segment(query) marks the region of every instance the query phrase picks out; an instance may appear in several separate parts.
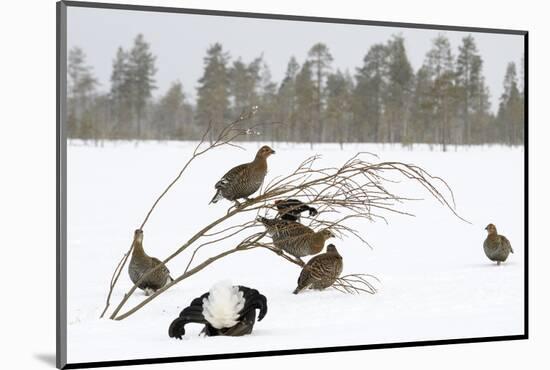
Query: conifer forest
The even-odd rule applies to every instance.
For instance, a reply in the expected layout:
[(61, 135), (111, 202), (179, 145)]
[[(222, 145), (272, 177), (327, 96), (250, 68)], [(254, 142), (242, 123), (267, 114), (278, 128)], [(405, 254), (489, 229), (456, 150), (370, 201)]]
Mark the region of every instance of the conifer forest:
[[(403, 36), (395, 35), (385, 42), (372, 45), (354, 70), (343, 71), (332, 67), (333, 57), (327, 45), (321, 42), (312, 45), (305, 60), (289, 59), (283, 81), (273, 81), (268, 64), (262, 55), (247, 61), (227, 51), (221, 43), (210, 44), (203, 57), (203, 74), (194, 86), (184, 86), (176, 79), (165, 92), (157, 91), (155, 77), (159, 63), (143, 34), (138, 34), (129, 48), (119, 47), (112, 59), (110, 86), (100, 86), (91, 66), (87, 62), (86, 51), (76, 46), (68, 51), (68, 137), (98, 144), (105, 140), (198, 140), (210, 123), (213, 127), (209, 134), (214, 137), (223, 123), (256, 106), (259, 112), (253, 118), (256, 124), (270, 123), (262, 134), (262, 140), (274, 142), (333, 143), (359, 142), (412, 144), (423, 143), (440, 146), (445, 152), (448, 146), (486, 144), (521, 145), (524, 141), (524, 67), (511, 61), (502, 75), (503, 90), (498, 107), (490, 108), (490, 93), (483, 74), (484, 63), (473, 36), (464, 37), (457, 50), (453, 50), (447, 37), (441, 33), (434, 39), (421, 67), (414, 71), (409, 60)], [(188, 99), (188, 92), (195, 91), (196, 99)]]

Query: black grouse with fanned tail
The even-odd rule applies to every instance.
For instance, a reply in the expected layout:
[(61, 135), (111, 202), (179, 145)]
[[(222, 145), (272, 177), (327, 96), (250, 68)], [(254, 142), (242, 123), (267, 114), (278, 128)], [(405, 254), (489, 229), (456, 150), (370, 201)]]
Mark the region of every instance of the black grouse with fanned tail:
[(510, 243), (508, 239), (504, 236), (497, 233), (496, 225), (490, 224), (484, 229), (488, 231), (488, 235), (484, 242), (483, 246), (486, 256), (492, 261), (496, 261), (498, 266), (502, 262), (506, 261), (510, 253), (514, 253)]
[(173, 280), (167, 267), (159, 260), (157, 258), (148, 256), (145, 252), (143, 246), (143, 231), (140, 229), (136, 229), (134, 233), (133, 247), (132, 256), (129, 265), (128, 270), (131, 281), (135, 284), (140, 280), (142, 276), (159, 265), (162, 265), (150, 273), (139, 283), (138, 288), (142, 289), (148, 295), (165, 286), (165, 285)]
[(178, 318), (173, 321), (169, 327), (168, 333), (171, 338), (181, 339), (185, 334), (185, 324), (194, 323), (205, 325), (200, 333), (209, 336), (240, 336), (250, 334), (253, 329), (256, 318), (256, 310), (259, 310), (258, 321), (262, 320), (267, 313), (267, 298), (254, 289), (243, 286), (234, 286), (225, 282), (214, 285), (209, 292), (193, 300), (189, 306), (182, 310)]
[(308, 211), (310, 217), (316, 216), (318, 212), (316, 208), (308, 206), (299, 200), (295, 199), (288, 199), (284, 200), (278, 200), (275, 202), (278, 212), (280, 218), (284, 220), (300, 222), (301, 213)]
[(343, 259), (333, 244), (329, 244), (325, 253), (317, 255), (311, 258), (305, 266), (304, 266), (298, 279), (298, 285), (293, 293), (297, 294), (301, 291), (308, 288), (319, 290), (325, 289), (333, 285), (339, 277), (343, 269)]
[(260, 188), (267, 173), (267, 158), (276, 152), (268, 146), (264, 146), (258, 150), (255, 158), (252, 162), (240, 165), (233, 168), (224, 175), (215, 185), (216, 192), (210, 203), (215, 203), (223, 198), (232, 201), (238, 202), (238, 199), (246, 199)]
[(270, 219), (260, 216), (256, 219), (265, 226), (268, 233), (272, 238), (274, 246), (298, 258), (319, 253), (323, 248), (326, 240), (335, 236), (329, 229), (323, 229), (317, 232), (306, 226), (294, 221), (290, 221), (279, 219)]

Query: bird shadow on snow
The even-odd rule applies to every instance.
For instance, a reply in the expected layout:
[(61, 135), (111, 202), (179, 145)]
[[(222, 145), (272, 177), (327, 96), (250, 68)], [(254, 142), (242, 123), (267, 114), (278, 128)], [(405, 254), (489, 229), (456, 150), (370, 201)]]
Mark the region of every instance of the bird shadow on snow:
[(47, 353), (48, 354), (43, 353), (37, 354), (35, 352), (34, 357), (34, 358), (48, 365), (55, 367), (56, 365), (56, 358), (55, 354)]
[(467, 266), (469, 267), (482, 268), (504, 268), (507, 266), (514, 266), (517, 264), (513, 262), (503, 262), (505, 263), (501, 263), (501, 265), (497, 265), (496, 263), (481, 263), (471, 264)]

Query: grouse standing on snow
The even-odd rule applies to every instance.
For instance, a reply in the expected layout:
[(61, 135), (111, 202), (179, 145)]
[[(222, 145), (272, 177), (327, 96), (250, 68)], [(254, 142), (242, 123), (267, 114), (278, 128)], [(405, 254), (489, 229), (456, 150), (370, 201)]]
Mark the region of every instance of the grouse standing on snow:
[(321, 290), (330, 287), (339, 277), (343, 269), (343, 259), (333, 244), (328, 244), (326, 253), (320, 254), (311, 258), (305, 266), (304, 266), (298, 279), (298, 285), (293, 293), (297, 294), (304, 289), (310, 288), (312, 289)]
[(138, 288), (142, 289), (148, 295), (165, 286), (165, 285), (173, 280), (168, 269), (161, 261), (156, 258), (148, 256), (143, 249), (143, 232), (140, 228), (134, 231), (133, 250), (128, 270), (131, 281), (135, 284), (140, 280), (142, 276), (150, 270), (160, 265), (162, 266), (156, 269), (145, 277), (145, 279), (139, 283)]
[(323, 248), (326, 240), (332, 237), (335, 237), (329, 229), (323, 229), (317, 232), (308, 227), (297, 222), (278, 219), (269, 219), (260, 216), (256, 219), (265, 226), (267, 231), (272, 237), (273, 242), (276, 247), (298, 258), (319, 253)]
[(488, 231), (488, 235), (483, 244), (484, 250), (485, 253), (490, 260), (497, 262), (497, 265), (500, 265), (500, 263), (505, 261), (510, 253), (513, 253), (513, 250), (509, 241), (506, 237), (502, 235), (498, 235), (496, 227), (494, 224), (490, 224), (484, 229)]
[(311, 218), (317, 215), (317, 208), (311, 207), (296, 199), (287, 199), (285, 200), (278, 200), (274, 202), (277, 208), (280, 218), (284, 220), (295, 221), (300, 222), (301, 213), (308, 211)]
[(180, 339), (185, 335), (184, 326), (188, 323), (196, 323), (205, 325), (202, 331), (206, 336), (239, 336), (250, 334), (255, 323), (256, 309), (259, 309), (258, 321), (262, 320), (267, 312), (267, 298), (254, 289), (242, 286), (234, 286), (227, 282), (220, 282), (212, 287), (209, 292), (193, 300), (189, 306), (182, 310), (178, 318), (173, 321), (169, 328), (169, 337)]
[(222, 198), (232, 201), (238, 202), (238, 199), (247, 198), (259, 189), (264, 179), (267, 172), (267, 158), (276, 152), (268, 146), (263, 146), (258, 151), (253, 162), (242, 164), (233, 168), (224, 175), (215, 185), (216, 192), (210, 203), (215, 203)]

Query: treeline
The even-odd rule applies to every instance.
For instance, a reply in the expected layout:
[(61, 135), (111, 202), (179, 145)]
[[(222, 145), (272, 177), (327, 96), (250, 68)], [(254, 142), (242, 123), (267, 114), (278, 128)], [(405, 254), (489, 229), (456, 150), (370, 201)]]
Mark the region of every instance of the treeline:
[(234, 119), (253, 106), (259, 106), (254, 123), (278, 123), (264, 126), (263, 140), (301, 142), (351, 142), (420, 143), (441, 144), (444, 150), (450, 145), (493, 143), (512, 145), (522, 144), (524, 139), (523, 120), (524, 101), (523, 82), (523, 60), (520, 66), (519, 77), (514, 62), (509, 63), (503, 78), (504, 88), (496, 115), (491, 112), (488, 91), (483, 74), (483, 61), (472, 36), (464, 37), (455, 58), (448, 39), (443, 34), (435, 38), (422, 66), (415, 73), (408, 59), (403, 36), (394, 36), (385, 43), (371, 45), (361, 64), (354, 72), (335, 70), (331, 67), (333, 58), (326, 44), (317, 43), (309, 50), (307, 59), (300, 64), (294, 57), (289, 60), (283, 80), (278, 83), (272, 80), (269, 68), (261, 56), (247, 63), (240, 58), (233, 60), (219, 43), (211, 45), (204, 58), (204, 72), (198, 82), (196, 103), (190, 103), (180, 82), (175, 81), (163, 96), (153, 100), (152, 93), (155, 88), (156, 58), (140, 33), (129, 50), (119, 48), (113, 60), (109, 93), (100, 93), (91, 67), (87, 65), (84, 52), (78, 47), (70, 49), (68, 59), (68, 137), (87, 140), (126, 139), (198, 139), (211, 121), (214, 134), (223, 123)]

